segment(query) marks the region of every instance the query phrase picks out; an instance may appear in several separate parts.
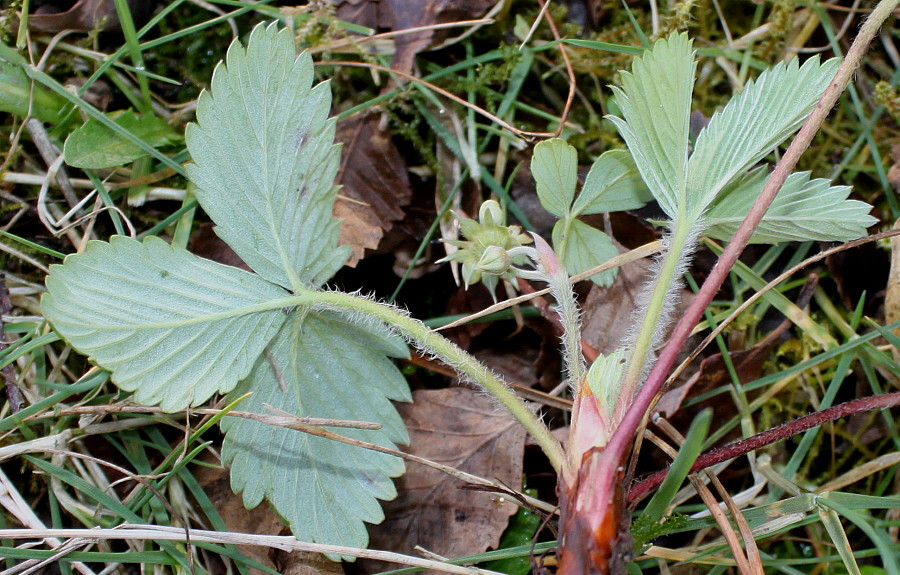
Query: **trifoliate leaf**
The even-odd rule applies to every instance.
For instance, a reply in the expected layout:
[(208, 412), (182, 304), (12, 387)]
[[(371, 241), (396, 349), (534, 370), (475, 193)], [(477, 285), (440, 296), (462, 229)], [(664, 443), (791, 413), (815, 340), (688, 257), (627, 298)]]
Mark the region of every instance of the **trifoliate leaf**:
[(832, 59), (821, 64), (816, 56), (799, 66), (796, 58), (786, 65), (781, 63), (762, 73), (756, 81), (751, 82), (718, 113), (714, 116), (698, 138), (688, 165), (689, 174), (687, 186), (690, 194), (688, 213), (700, 215), (729, 183), (763, 158), (799, 128), (811, 112), (840, 65), (839, 59)]
[(537, 191), (541, 203), (546, 210), (558, 217), (564, 217), (568, 212), (574, 198), (577, 181), (577, 154), (576, 149), (563, 140), (554, 138), (540, 142), (535, 147), (531, 163), (531, 170), (536, 183)]
[(334, 249), (340, 226), (331, 216), (336, 189), (333, 184), (339, 164), (339, 149), (333, 145), (335, 122), (328, 119), (331, 97), (327, 83), (312, 87), (313, 65), (308, 53), (296, 57), (291, 30), (278, 30), (275, 26), (254, 28), (246, 49), (236, 40), (228, 50), (226, 65), (220, 64), (214, 72), (211, 91), (202, 93), (198, 101), (197, 124), (189, 125), (186, 134), (188, 147), (195, 163), (187, 166), (190, 179), (198, 186), (197, 199), (217, 225), (216, 231), (260, 276), (289, 289), (319, 286), (338, 270), (350, 254), (347, 248)]
[[(404, 469), (402, 459), (287, 429), (270, 427), (254, 421), (234, 418), (222, 422), (226, 434), (222, 458), (231, 464), (232, 487), (242, 493), (245, 506), (254, 507), (266, 497), (300, 540), (365, 548), (369, 539), (363, 522), (379, 523), (384, 517), (377, 499), (392, 499), (396, 494), (391, 478), (401, 475)], [(290, 319), (257, 363), (251, 375), (232, 392), (235, 397), (247, 392), (254, 393), (240, 405), (244, 409), (265, 414), (268, 406), (299, 416), (309, 416), (379, 422), (384, 427), (377, 431), (335, 429), (342, 435), (388, 447), (409, 441), (404, 424), (389, 400), (409, 401), (410, 395), (406, 381), (385, 354), (406, 356), (406, 346), (376, 328), (351, 324), (335, 314), (327, 313)]]
[(679, 207), (684, 207), (685, 203), (688, 162), (688, 143), (691, 100), (696, 64), (693, 58), (692, 45), (686, 34), (674, 34), (656, 42), (652, 49), (634, 61), (631, 72), (622, 72), (622, 88), (612, 88), (624, 117), (606, 116), (612, 121), (627, 144), (642, 177), (665, 213), (672, 219), (677, 219)]
[[(752, 243), (777, 243), (785, 241), (849, 241), (865, 235), (867, 228), (878, 221), (868, 214), (872, 207), (864, 202), (847, 199), (852, 188), (846, 186), (832, 186), (828, 179), (810, 179), (810, 172), (797, 172), (789, 176), (751, 239)], [(705, 234), (713, 238), (727, 241), (732, 237), (761, 191), (770, 173), (764, 166), (743, 176), (725, 189), (703, 218), (706, 229)]]
[(640, 176), (633, 159), (627, 150), (611, 150), (604, 153), (595, 160), (587, 176), (580, 192), (572, 208), (572, 215), (585, 215), (608, 212), (638, 209), (654, 198)]
[[(554, 226), (552, 233), (553, 244), (569, 275), (575, 275), (602, 264), (619, 254), (611, 239), (607, 234), (576, 219), (570, 219), (559, 220)], [(595, 275), (590, 278), (595, 284), (604, 287), (612, 285), (618, 270), (612, 269)]]
[(124, 390), (135, 391), (135, 400), (146, 405), (160, 404), (165, 411), (176, 411), (205, 402), (212, 394), (229, 391), (246, 376), (287, 317), (277, 302), (289, 294), (253, 274), (201, 258), (152, 236), (142, 243), (126, 237), (113, 237), (110, 243), (91, 241), (84, 253), (67, 256), (64, 265), (53, 265), (46, 281), (48, 292), (42, 299), (42, 312), (62, 337), (101, 366), (111, 371), (113, 381)]
[[(147, 155), (145, 151), (94, 119), (90, 119), (83, 125), (71, 133), (66, 140), (64, 147), (65, 162), (72, 166), (82, 168), (100, 169), (120, 166)], [(114, 118), (115, 122), (152, 147), (164, 146), (179, 138), (178, 133), (162, 119), (152, 115), (137, 116), (133, 111), (129, 110)]]

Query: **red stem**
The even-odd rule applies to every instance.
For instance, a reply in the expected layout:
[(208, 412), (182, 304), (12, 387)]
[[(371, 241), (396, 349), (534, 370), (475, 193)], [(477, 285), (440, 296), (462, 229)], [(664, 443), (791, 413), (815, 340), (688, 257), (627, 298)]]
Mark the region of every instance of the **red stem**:
[[(853, 414), (893, 407), (900, 405), (900, 392), (867, 397), (846, 402), (790, 421), (746, 439), (736, 441), (710, 451), (698, 457), (689, 472), (693, 473), (714, 465), (740, 456), (812, 428)], [(666, 477), (668, 470), (661, 470), (638, 482), (628, 491), (628, 502), (630, 506), (642, 498), (651, 490), (659, 486)]]
[(662, 388), (679, 352), (723, 283), (778, 192), (811, 142), (815, 134), (847, 85), (865, 53), (881, 22), (873, 22), (870, 15), (849, 49), (846, 57), (820, 100), (774, 169), (758, 198), (682, 318), (678, 323), (650, 373), (610, 440), (603, 457), (609, 459), (607, 466), (613, 470), (620, 464), (632, 443), (636, 432)]

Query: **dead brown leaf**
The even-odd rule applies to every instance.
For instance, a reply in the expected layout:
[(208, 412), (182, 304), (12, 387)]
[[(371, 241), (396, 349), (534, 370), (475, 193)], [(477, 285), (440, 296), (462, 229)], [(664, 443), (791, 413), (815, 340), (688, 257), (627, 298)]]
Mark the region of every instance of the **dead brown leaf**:
[(613, 285), (608, 288), (592, 287), (584, 304), (583, 337), (598, 353), (607, 354), (615, 350), (621, 343), (631, 328), (642, 287), (649, 277), (649, 271), (652, 263), (646, 260), (639, 260), (623, 266)]
[[(459, 489), (460, 482), (432, 468), (409, 464), (406, 473), (397, 482), (398, 498), (384, 505), (386, 521), (371, 529), (371, 547), (413, 554), (416, 545), (445, 557), (458, 557), (482, 552), (498, 545), (499, 539), (517, 506), (495, 494)], [(517, 489), (521, 481), (525, 432), (513, 419), (499, 410), (493, 400), (469, 388), (456, 387), (438, 390), (419, 390), (414, 393), (414, 403), (398, 406), (412, 437), (409, 452), (470, 473), (497, 480)], [(382, 563), (377, 570), (386, 569)]]
[(384, 233), (392, 228), (394, 222), (403, 218), (403, 207), (409, 203), (412, 195), (405, 162), (385, 129), (380, 128), (378, 115), (370, 114), (346, 119), (338, 124), (336, 139), (343, 143), (342, 162), (337, 181), (343, 186), (334, 208), (334, 215), (341, 219), (340, 243), (352, 247), (352, 253), (347, 265), (354, 267), (363, 256), (365, 249), (376, 249)]
[[(42, 6), (33, 14), (29, 15), (28, 24), (31, 30), (41, 32), (54, 33), (66, 30), (91, 31), (98, 27), (103, 30), (110, 31), (120, 30), (120, 24), (114, 0), (78, 0), (73, 6), (71, 2), (56, 2)], [(133, 18), (139, 26), (149, 13), (154, 3), (147, 0), (127, 0)]]
[[(493, 6), (497, 4), (497, 0), (332, 0), (337, 7), (337, 16), (341, 19), (379, 30), (397, 31), (409, 28), (480, 18)], [(415, 55), (420, 52), (441, 44), (450, 34), (445, 30), (425, 30), (420, 32), (398, 36), (395, 40), (395, 51), (392, 63), (392, 68), (408, 73), (412, 72)]]

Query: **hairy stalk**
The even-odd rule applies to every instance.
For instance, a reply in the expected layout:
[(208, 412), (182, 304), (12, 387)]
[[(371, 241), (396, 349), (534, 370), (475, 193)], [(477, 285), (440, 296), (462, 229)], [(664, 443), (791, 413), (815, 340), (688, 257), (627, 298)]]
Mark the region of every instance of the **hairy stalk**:
[(774, 169), (755, 203), (684, 315), (676, 326), (659, 358), (613, 434), (604, 454), (607, 473), (613, 474), (632, 443), (635, 433), (665, 381), (679, 351), (724, 281), (779, 191), (848, 83), (878, 30), (897, 6), (900, 0), (881, 0), (866, 19), (834, 78), (817, 105)]
[(585, 372), (585, 366), (582, 351), (580, 313), (569, 277), (550, 247), (543, 239), (535, 236), (536, 254), (534, 258), (535, 264), (539, 266), (540, 279), (547, 282), (553, 297), (558, 304), (553, 308), (559, 317), (563, 330), (561, 338), (563, 350), (563, 359), (566, 372), (566, 379), (573, 392), (577, 391), (577, 387), (584, 378)]
[(686, 265), (688, 254), (692, 252), (695, 239), (697, 235), (694, 230), (695, 224), (686, 221), (686, 216), (676, 226), (667, 242), (667, 248), (655, 279), (655, 283), (646, 302), (642, 322), (636, 334), (626, 372), (621, 383), (613, 421), (620, 421), (636, 393), (641, 379), (649, 367), (648, 358), (659, 341), (671, 311), (667, 309), (678, 280)]
[(304, 291), (293, 298), (298, 304), (316, 308), (363, 314), (380, 320), (399, 333), (418, 349), (435, 355), (491, 395), (518, 421), (540, 446), (557, 472), (562, 473), (565, 459), (561, 445), (551, 434), (549, 430), (532, 411), (502, 380), (492, 373), (478, 360), (442, 336), (427, 327), (420, 321), (409, 316), (398, 309), (367, 299), (339, 292)]

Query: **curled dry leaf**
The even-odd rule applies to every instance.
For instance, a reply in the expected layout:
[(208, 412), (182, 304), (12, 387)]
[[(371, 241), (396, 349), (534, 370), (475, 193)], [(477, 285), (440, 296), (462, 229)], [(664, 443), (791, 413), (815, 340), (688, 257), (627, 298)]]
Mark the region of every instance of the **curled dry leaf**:
[[(459, 490), (460, 482), (435, 469), (410, 463), (406, 473), (397, 482), (398, 498), (384, 505), (386, 521), (370, 529), (371, 547), (413, 554), (416, 545), (448, 558), (478, 553), (497, 546), (510, 516), (516, 511), (516, 505), (498, 495), (480, 491)], [(499, 410), (492, 399), (469, 388), (456, 387), (438, 390), (422, 390), (414, 392), (414, 402), (398, 407), (410, 433), (410, 453), (483, 477), (494, 479), (515, 488), (520, 487), (525, 432), (513, 419)], [(385, 570), (382, 563), (377, 570)]]
[(379, 126), (379, 115), (370, 114), (346, 119), (338, 124), (336, 139), (343, 143), (342, 157), (338, 180), (342, 187), (334, 207), (334, 216), (341, 219), (340, 244), (349, 246), (353, 249), (347, 265), (353, 267), (362, 259), (365, 249), (376, 249), (384, 233), (393, 227), (393, 223), (403, 217), (403, 207), (409, 203), (412, 195), (405, 162), (390, 138), (390, 134)]

